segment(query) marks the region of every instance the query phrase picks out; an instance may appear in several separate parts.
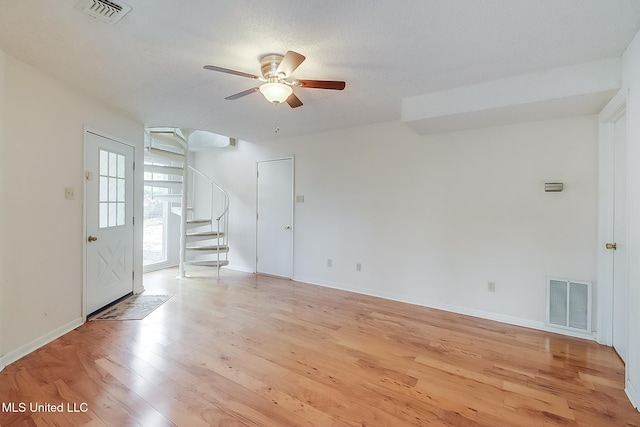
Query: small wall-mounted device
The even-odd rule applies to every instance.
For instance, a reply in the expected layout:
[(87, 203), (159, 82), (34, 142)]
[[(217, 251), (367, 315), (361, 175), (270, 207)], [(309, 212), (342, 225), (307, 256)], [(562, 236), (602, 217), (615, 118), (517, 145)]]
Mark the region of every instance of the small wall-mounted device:
[(545, 192), (562, 192), (563, 190), (563, 183), (553, 182), (551, 183), (545, 183)]

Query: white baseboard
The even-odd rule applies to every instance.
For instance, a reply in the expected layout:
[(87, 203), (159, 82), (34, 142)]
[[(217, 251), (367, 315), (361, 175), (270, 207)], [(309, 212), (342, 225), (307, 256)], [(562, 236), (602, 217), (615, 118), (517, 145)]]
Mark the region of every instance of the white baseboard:
[(387, 292), (372, 292), (368, 290), (350, 288), (336, 283), (320, 283), (301, 277), (294, 277), (293, 280), (314, 285), (326, 287), (396, 301), (440, 310), (499, 322), (516, 326), (519, 326), (583, 339), (596, 341), (597, 337), (596, 332), (589, 334), (558, 328), (548, 326), (545, 322), (522, 318), (455, 305), (432, 301), (408, 298), (405, 296)]
[(634, 385), (630, 380), (627, 380), (625, 390), (625, 392), (633, 406), (635, 408), (640, 411), (639, 405), (640, 399), (640, 392)]
[(26, 344), (18, 348), (7, 353), (0, 358), (0, 370), (12, 363), (43, 346), (65, 334), (80, 326), (84, 323), (82, 318), (79, 317), (66, 324), (59, 327), (38, 338), (37, 338)]
[(252, 269), (244, 267), (245, 266), (235, 265), (230, 264), (226, 266), (222, 268), (224, 268), (236, 271), (248, 273), (252, 274), (256, 272)]

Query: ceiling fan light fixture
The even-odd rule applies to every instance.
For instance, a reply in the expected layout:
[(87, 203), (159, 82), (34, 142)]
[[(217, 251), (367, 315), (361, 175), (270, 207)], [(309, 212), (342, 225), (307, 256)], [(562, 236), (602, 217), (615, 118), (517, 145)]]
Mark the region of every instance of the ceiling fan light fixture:
[(270, 82), (262, 84), (259, 89), (268, 101), (275, 104), (279, 104), (285, 102), (290, 95), (292, 94), (293, 90), (291, 87), (283, 83), (270, 81)]
[(261, 67), (261, 76), (212, 65), (205, 65), (203, 69), (234, 75), (264, 82), (251, 88), (223, 98), (229, 100), (235, 100), (251, 94), (260, 91), (268, 101), (276, 105), (286, 102), (290, 108), (300, 108), (303, 104), (294, 92), (292, 87), (320, 89), (343, 90), (347, 84), (343, 81), (296, 79), (291, 79), (292, 74), (305, 59), (305, 56), (293, 51), (287, 51), (286, 55), (269, 54), (262, 57), (260, 61)]

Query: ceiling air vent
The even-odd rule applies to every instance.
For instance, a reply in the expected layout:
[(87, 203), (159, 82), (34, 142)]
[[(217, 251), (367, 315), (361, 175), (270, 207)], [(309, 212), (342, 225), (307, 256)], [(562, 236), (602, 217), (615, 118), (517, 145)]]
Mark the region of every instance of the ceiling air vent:
[(114, 24), (118, 21), (131, 10), (131, 6), (117, 4), (108, 0), (80, 0), (77, 5), (77, 8), (81, 10), (88, 15), (110, 24)]

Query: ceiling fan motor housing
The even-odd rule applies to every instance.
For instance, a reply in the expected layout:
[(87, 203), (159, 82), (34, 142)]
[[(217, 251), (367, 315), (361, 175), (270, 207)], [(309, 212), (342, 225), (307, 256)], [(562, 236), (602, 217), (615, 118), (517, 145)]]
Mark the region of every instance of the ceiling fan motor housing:
[(277, 72), (277, 69), (283, 59), (283, 55), (275, 54), (265, 55), (261, 60), (261, 71), (264, 78), (268, 80), (269, 78), (274, 77), (279, 79), (289, 77), (283, 74), (279, 76)]

